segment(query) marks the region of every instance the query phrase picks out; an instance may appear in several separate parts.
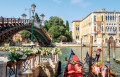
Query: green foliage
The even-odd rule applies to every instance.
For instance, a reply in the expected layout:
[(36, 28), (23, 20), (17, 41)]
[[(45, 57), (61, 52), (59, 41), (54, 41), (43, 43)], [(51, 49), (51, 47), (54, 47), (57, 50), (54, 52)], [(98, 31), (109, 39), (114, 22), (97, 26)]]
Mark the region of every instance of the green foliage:
[[(64, 21), (60, 18), (55, 16), (55, 17), (52, 16), (48, 19), (50, 20), (46, 20), (45, 19), (43, 28), (47, 31), (48, 31), (52, 38), (52, 42), (60, 42), (61, 41), (60, 38), (61, 35), (66, 36), (68, 38), (67, 41), (72, 41), (71, 38), (72, 40), (71, 35), (69, 32), (69, 24), (67, 20), (66, 22), (66, 26), (65, 27)], [(66, 32), (67, 30), (68, 32)]]
[(19, 41), (20, 43), (20, 39), (16, 39), (17, 44)]
[(10, 37), (5, 43), (10, 43), (11, 41)]
[(16, 52), (11, 52), (11, 54), (9, 54), (8, 59), (10, 59), (11, 62), (19, 61), (21, 57), (22, 59), (23, 55), (24, 54), (14, 53)]
[(30, 37), (31, 33), (29, 32), (30, 31), (24, 30), (20, 32), (22, 38), (25, 39), (31, 38)]
[(55, 55), (56, 54), (60, 54), (61, 53), (60, 49), (56, 47), (57, 48), (54, 48)]
[(66, 30), (70, 31), (69, 30), (69, 23), (70, 22), (66, 21)]

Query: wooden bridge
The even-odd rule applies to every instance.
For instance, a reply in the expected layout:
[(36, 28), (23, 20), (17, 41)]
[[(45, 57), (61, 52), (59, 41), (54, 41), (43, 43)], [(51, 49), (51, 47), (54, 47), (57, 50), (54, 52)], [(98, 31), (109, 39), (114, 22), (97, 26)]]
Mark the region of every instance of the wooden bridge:
[[(31, 20), (27, 19), (13, 18), (6, 18), (0, 17), (0, 45), (2, 45), (6, 40), (10, 38), (15, 34), (20, 31), (25, 30), (29, 30), (27, 31), (31, 32), (32, 25)], [(42, 26), (37, 27), (35, 26), (34, 25), (34, 30), (33, 34), (35, 38), (38, 42), (40, 46), (50, 46), (51, 44), (51, 39), (47, 33), (46, 33), (42, 27)]]

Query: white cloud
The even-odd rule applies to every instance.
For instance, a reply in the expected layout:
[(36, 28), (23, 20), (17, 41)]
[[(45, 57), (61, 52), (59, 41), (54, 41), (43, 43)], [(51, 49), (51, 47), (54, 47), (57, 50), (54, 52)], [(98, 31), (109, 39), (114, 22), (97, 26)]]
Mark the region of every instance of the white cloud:
[(71, 0), (71, 4), (75, 4), (81, 7), (85, 7), (84, 8), (89, 6), (91, 4), (88, 2), (84, 2), (84, 0)]
[(54, 2), (61, 3), (63, 1), (61, 0), (53, 0)]

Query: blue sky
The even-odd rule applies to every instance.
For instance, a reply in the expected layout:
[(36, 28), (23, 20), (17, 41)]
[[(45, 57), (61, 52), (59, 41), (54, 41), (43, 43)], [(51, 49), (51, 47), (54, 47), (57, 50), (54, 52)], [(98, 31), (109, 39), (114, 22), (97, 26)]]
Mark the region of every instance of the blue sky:
[(120, 4), (119, 6), (120, 0), (1, 0), (0, 3), (0, 16), (7, 17), (17, 17), (15, 18), (21, 17), (22, 12), (23, 13), (26, 13), (28, 15), (27, 17), (29, 18), (29, 12), (24, 10), (26, 8), (30, 8), (32, 3), (36, 4), (37, 8), (36, 6), (36, 12), (40, 15), (42, 13), (46, 14), (45, 15), (45, 20), (48, 20), (50, 16), (56, 16), (60, 17), (62, 16), (64, 20), (64, 21), (68, 20), (70, 25), (69, 24), (70, 28), (71, 31), (72, 27), (72, 21), (75, 20), (80, 20), (88, 15), (90, 12), (95, 11), (98, 9), (106, 8), (106, 10), (110, 11), (117, 10), (115, 11), (120, 11)]

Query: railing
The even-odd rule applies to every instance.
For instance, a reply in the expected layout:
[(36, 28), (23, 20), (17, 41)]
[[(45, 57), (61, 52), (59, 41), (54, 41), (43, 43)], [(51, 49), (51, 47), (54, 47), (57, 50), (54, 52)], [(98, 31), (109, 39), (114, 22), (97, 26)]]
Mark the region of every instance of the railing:
[(24, 24), (25, 23), (30, 23), (30, 20), (29, 19), (25, 19), (15, 18), (5, 18), (1, 17), (0, 20), (0, 24), (14, 24), (19, 23), (17, 24), (22, 23)]
[(24, 73), (28, 70), (36, 70), (34, 69), (38, 67), (42, 64), (46, 64), (49, 65), (47, 64), (51, 65), (55, 65), (53, 63), (57, 62), (58, 60), (58, 55), (57, 54), (55, 55), (51, 53), (50, 56), (37, 54), (32, 56), (27, 57), (26, 59), (22, 59), (21, 61), (18, 61), (14, 63), (13, 62), (11, 66), (8, 62), (6, 68), (6, 77), (18, 77)]
[(17, 77), (18, 77), (23, 73), (28, 70), (32, 70), (39, 66), (40, 64), (40, 54), (35, 54), (37, 55), (30, 56), (25, 59), (23, 59), (20, 61), (15, 62), (11, 64), (9, 62), (7, 63), (6, 72), (6, 77), (14, 77), (12, 76)]

